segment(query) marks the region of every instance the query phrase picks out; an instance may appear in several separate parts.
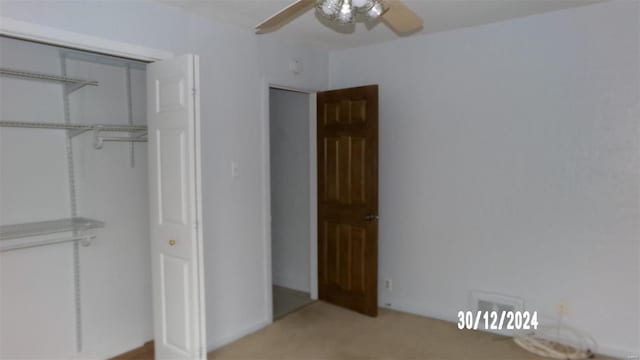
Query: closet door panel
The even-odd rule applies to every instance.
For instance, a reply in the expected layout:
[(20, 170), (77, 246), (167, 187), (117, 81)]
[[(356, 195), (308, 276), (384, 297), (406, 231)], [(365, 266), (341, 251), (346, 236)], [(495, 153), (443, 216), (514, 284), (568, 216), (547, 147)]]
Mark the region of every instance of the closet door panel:
[(183, 161), (186, 156), (186, 142), (184, 130), (179, 129), (157, 129), (156, 133), (157, 161), (157, 165), (159, 170), (158, 183), (158, 224), (164, 224), (187, 225), (187, 195), (188, 181), (186, 171), (186, 167)]
[(202, 359), (206, 356), (203, 265), (202, 260), (202, 235), (198, 227), (199, 209), (198, 193), (199, 183), (199, 143), (196, 132), (199, 127), (197, 85), (197, 57), (190, 54), (173, 59), (150, 64), (147, 71), (148, 99), (149, 163), (151, 222), (152, 281), (153, 285), (155, 357), (161, 359)]

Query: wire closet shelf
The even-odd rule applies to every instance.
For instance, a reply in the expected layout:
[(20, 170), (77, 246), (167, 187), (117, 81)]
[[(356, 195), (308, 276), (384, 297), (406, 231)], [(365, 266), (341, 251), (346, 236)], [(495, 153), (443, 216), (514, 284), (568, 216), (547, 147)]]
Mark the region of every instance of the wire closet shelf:
[[(70, 136), (74, 137), (88, 131), (94, 131), (94, 147), (100, 150), (103, 146), (104, 142), (127, 142), (131, 143), (140, 142), (146, 142), (147, 127), (143, 125), (94, 124), (77, 124), (46, 122), (29, 122), (7, 121), (0, 121), (0, 127), (28, 128), (37, 129), (49, 129), (66, 130), (70, 131)], [(90, 80), (30, 71), (0, 67), (0, 76), (61, 83), (65, 86), (65, 93), (68, 94), (81, 88), (88, 85), (93, 86), (98, 86), (99, 82), (95, 80)], [(105, 132), (124, 132), (131, 134), (128, 136), (105, 136), (101, 134)]]
[(32, 80), (36, 80), (62, 83), (67, 87), (66, 90), (69, 93), (88, 85), (93, 86), (98, 86), (98, 81), (75, 78), (44, 73), (24, 70), (12, 69), (13, 68), (0, 67), (0, 75), (7, 77), (11, 77)]
[[(80, 217), (73, 217), (55, 220), (4, 225), (0, 225), (0, 252), (71, 242), (79, 242), (87, 247), (97, 235), (97, 230), (105, 226), (104, 222), (97, 220)], [(102, 148), (104, 142), (146, 142), (147, 126), (141, 125), (99, 124), (80, 124), (76, 123), (0, 121), (0, 127), (16, 128), (60, 130), (66, 130), (71, 138), (89, 131), (94, 133), (94, 147), (98, 149)], [(40, 81), (53, 82), (64, 85), (64, 91), (67, 95), (86, 86), (99, 86), (98, 81), (44, 73), (0, 67), (0, 76)], [(129, 136), (104, 136), (103, 133), (129, 133)]]
[[(98, 149), (102, 148), (104, 142), (147, 142), (147, 126), (141, 125), (128, 125), (106, 124), (72, 124), (48, 122), (28, 122), (6, 121), (0, 121), (0, 127), (24, 128), (41, 129), (66, 130), (71, 131), (70, 136), (73, 137), (92, 130), (94, 134), (94, 147)], [(132, 133), (128, 136), (105, 136), (101, 134), (104, 132), (123, 132)]]
[[(83, 351), (81, 294), (80, 281), (80, 256), (79, 245), (88, 246), (97, 237), (99, 229), (104, 227), (105, 223), (99, 220), (84, 218), (77, 215), (73, 161), (72, 139), (76, 136), (91, 131), (94, 137), (94, 146), (97, 150), (103, 147), (104, 142), (128, 142), (130, 146), (130, 166), (134, 168), (134, 143), (147, 141), (147, 126), (133, 124), (130, 63), (126, 63), (126, 77), (128, 109), (128, 124), (71, 123), (69, 98), (72, 93), (83, 88), (98, 86), (99, 82), (94, 80), (67, 76), (66, 58), (81, 56), (77, 52), (60, 50), (61, 69), (60, 74), (54, 74), (4, 67), (0, 67), (0, 76), (30, 81), (56, 83), (62, 86), (62, 95), (64, 111), (64, 122), (38, 122), (4, 121), (0, 120), (0, 128), (12, 128), (62, 130), (66, 132), (65, 140), (69, 183), (70, 217), (56, 220), (0, 225), (0, 252), (58, 244), (69, 243), (73, 245), (73, 261), (76, 350), (79, 354)], [(92, 55), (88, 61), (95, 61), (96, 57)]]

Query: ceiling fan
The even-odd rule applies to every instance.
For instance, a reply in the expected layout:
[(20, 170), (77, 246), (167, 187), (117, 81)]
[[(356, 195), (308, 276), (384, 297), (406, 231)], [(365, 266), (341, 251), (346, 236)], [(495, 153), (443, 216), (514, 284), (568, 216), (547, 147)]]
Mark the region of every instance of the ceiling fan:
[(408, 35), (421, 29), (424, 21), (400, 0), (298, 0), (261, 23), (255, 27), (256, 33), (260, 34), (275, 31), (308, 10), (315, 4), (316, 12), (325, 18), (339, 25), (347, 25), (355, 22), (356, 18), (364, 18), (369, 21), (380, 18), (394, 31), (400, 35)]

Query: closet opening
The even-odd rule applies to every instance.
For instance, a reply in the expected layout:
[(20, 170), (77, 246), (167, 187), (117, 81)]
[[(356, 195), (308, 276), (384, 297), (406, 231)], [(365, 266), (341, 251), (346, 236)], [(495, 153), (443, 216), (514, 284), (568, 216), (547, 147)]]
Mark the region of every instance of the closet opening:
[(147, 142), (147, 96), (146, 81), (147, 63), (138, 61), (0, 36), (0, 240), (0, 358), (76, 357), (109, 358), (136, 348), (153, 339), (152, 274), (150, 244)]

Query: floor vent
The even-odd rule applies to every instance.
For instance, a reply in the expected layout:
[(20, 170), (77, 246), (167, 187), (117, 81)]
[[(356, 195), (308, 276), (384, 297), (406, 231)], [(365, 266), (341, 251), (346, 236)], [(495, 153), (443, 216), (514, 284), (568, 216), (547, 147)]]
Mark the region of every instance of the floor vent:
[[(524, 311), (524, 300), (520, 298), (501, 294), (474, 290), (470, 292), (470, 309), (475, 312), (480, 311), (484, 315), (484, 313), (490, 313), (495, 311), (498, 319), (497, 324), (503, 313), (511, 312)], [(489, 327), (485, 328), (484, 316), (481, 321), (479, 321), (478, 330), (487, 331), (506, 336), (513, 336), (515, 332), (512, 330), (506, 330), (506, 319), (504, 322), (502, 329), (496, 329), (491, 327), (492, 319), (493, 318), (489, 317)]]

